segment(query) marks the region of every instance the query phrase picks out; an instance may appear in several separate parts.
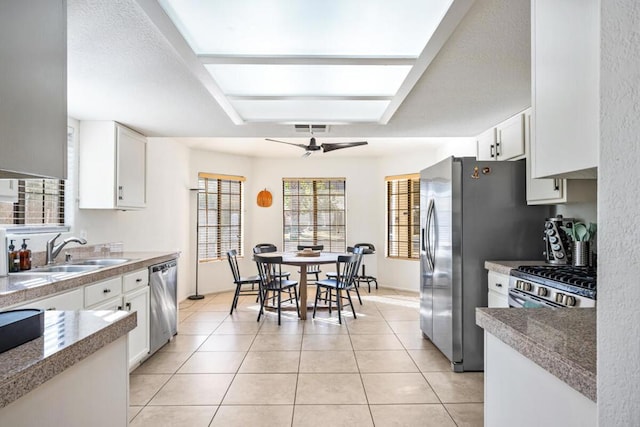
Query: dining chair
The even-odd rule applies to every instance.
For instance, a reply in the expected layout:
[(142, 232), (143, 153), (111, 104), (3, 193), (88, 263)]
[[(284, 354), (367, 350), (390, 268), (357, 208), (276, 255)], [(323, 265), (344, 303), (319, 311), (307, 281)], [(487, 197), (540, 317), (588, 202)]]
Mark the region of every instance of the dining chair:
[[(369, 294), (371, 290), (371, 282), (375, 283), (375, 289), (378, 290), (378, 283), (376, 277), (366, 274), (365, 269), (365, 265), (363, 261), (362, 266), (362, 273), (358, 275), (356, 279), (358, 283), (358, 285), (363, 282), (367, 284), (368, 288)], [(375, 246), (370, 243), (358, 243), (354, 245), (354, 248), (363, 248), (363, 255), (375, 254)]]
[[(242, 277), (240, 273), (237, 258), (237, 250), (229, 250), (227, 254), (228, 261), (231, 268), (236, 287), (230, 313), (231, 315), (236, 307), (237, 308), (238, 299), (240, 295), (254, 295), (260, 298), (260, 277), (256, 275), (257, 276)], [(244, 289), (242, 288), (247, 285), (251, 285), (251, 289)], [(258, 284), (258, 289), (253, 288)]]
[[(362, 305), (362, 300), (359, 291), (359, 283), (357, 280), (358, 275), (356, 270), (356, 274), (354, 278), (353, 288), (356, 292), (360, 305)], [(326, 273), (327, 279), (336, 280), (338, 273), (334, 271), (331, 271)], [(348, 248), (347, 246), (347, 252), (353, 254), (356, 248), (354, 247), (349, 246)], [(356, 253), (361, 254), (364, 252), (362, 249), (358, 249)]]
[[(315, 275), (315, 280), (319, 280), (319, 274), (321, 274), (320, 265), (307, 265), (306, 270), (308, 275), (312, 274)], [(314, 251), (320, 251), (324, 250), (324, 245), (298, 245), (296, 250), (301, 251), (306, 249), (310, 249)]]
[[(273, 244), (269, 243), (261, 243), (256, 245), (253, 249), (254, 256), (256, 254), (260, 254), (277, 252), (277, 246)], [(281, 273), (281, 277), (283, 277), (287, 279), (289, 278), (291, 273), (287, 271), (283, 271), (285, 272), (279, 272), (280, 275)]]
[[(281, 308), (283, 303), (294, 301), (300, 318), (300, 314), (297, 290), (298, 282), (284, 278), (281, 272), (283, 256), (268, 256), (255, 254), (254, 257), (257, 265), (260, 281), (261, 304), (257, 320), (258, 322), (264, 312), (264, 307), (270, 307), (266, 305), (266, 301), (270, 300), (278, 305), (270, 308), (277, 308), (278, 320), (278, 325), (281, 325)], [(282, 295), (283, 291), (288, 294), (287, 298), (283, 300)]]
[[(325, 279), (314, 282), (319, 289), (325, 289), (328, 293), (329, 313), (332, 313), (332, 303), (335, 301), (338, 311), (338, 318), (340, 325), (342, 322), (342, 309), (350, 305), (354, 318), (357, 318), (350, 294), (350, 290), (356, 289), (355, 280), (362, 258), (362, 248), (355, 248), (353, 254), (349, 255), (339, 255), (336, 264), (336, 274), (335, 279)], [(319, 292), (316, 292), (316, 297), (314, 303), (314, 307), (313, 318), (315, 318), (319, 296)], [(344, 305), (343, 300), (349, 301)]]

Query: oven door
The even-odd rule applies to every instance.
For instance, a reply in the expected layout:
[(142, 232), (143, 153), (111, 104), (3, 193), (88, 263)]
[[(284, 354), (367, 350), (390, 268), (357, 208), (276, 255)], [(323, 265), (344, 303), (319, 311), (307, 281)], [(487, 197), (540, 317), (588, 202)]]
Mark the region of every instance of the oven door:
[(508, 297), (509, 307), (524, 308), (564, 308), (564, 306), (556, 303), (539, 298), (535, 296), (519, 290), (517, 289), (513, 288), (509, 290)]

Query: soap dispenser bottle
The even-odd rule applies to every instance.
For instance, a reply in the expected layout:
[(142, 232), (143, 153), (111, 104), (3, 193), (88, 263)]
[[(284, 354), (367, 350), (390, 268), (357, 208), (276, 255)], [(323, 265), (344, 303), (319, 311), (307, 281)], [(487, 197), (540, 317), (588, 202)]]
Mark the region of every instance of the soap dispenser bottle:
[(9, 260), (8, 268), (9, 272), (17, 272), (20, 270), (19, 261), (19, 256), (18, 251), (15, 250), (14, 241), (16, 241), (12, 239), (8, 248), (8, 262)]
[(20, 270), (31, 270), (31, 250), (27, 248), (26, 240), (30, 240), (25, 238), (21, 246), (21, 250), (19, 252), (19, 266)]

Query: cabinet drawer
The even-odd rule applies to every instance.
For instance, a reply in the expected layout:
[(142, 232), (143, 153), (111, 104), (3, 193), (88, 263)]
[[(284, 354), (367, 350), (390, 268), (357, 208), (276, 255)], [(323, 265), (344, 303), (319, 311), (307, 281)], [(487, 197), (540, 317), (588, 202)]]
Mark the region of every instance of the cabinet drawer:
[(494, 291), (504, 295), (508, 295), (509, 276), (491, 271), (488, 274), (488, 287), (489, 291)]
[(82, 289), (77, 289), (63, 293), (46, 298), (35, 301), (28, 302), (17, 307), (12, 308), (15, 309), (30, 308), (48, 310), (82, 310), (83, 306), (83, 296)]
[(127, 274), (123, 276), (123, 293), (125, 293), (147, 286), (149, 282), (149, 269), (143, 269)]
[(88, 308), (97, 304), (118, 296), (122, 294), (122, 277), (118, 277), (90, 285), (85, 287), (85, 307)]

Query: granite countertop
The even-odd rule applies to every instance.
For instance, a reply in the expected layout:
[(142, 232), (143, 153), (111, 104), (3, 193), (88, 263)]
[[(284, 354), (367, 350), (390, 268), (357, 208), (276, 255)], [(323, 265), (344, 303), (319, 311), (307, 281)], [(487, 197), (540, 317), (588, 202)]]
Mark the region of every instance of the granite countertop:
[(69, 290), (102, 280), (137, 270), (147, 268), (152, 265), (177, 258), (180, 253), (172, 252), (116, 252), (85, 253), (75, 258), (69, 263), (77, 262), (83, 259), (92, 258), (124, 258), (129, 260), (127, 262), (86, 272), (62, 273), (44, 273), (26, 272), (10, 274), (6, 277), (0, 277), (0, 308), (6, 307), (41, 298), (57, 293)]
[(525, 260), (527, 261), (485, 261), (484, 266), (487, 270), (502, 274), (509, 275), (511, 270), (518, 267), (523, 265), (530, 266), (544, 265), (548, 265), (545, 260), (541, 260), (535, 261)]
[(45, 330), (43, 336), (0, 354), (0, 408), (4, 407), (28, 393), (55, 376), (126, 334), (137, 326), (137, 317), (135, 312), (131, 313), (124, 311), (45, 311)]
[(562, 309), (540, 308), (476, 308), (476, 323), (485, 330), (593, 401), (596, 402), (596, 308), (572, 308)]

